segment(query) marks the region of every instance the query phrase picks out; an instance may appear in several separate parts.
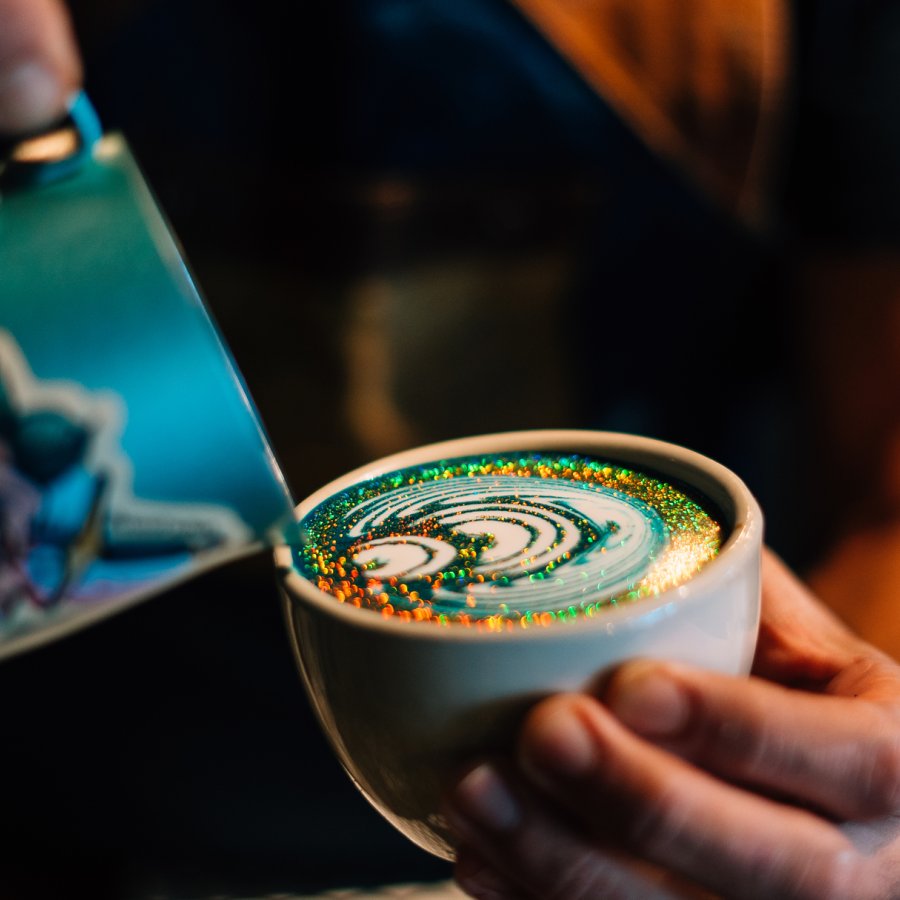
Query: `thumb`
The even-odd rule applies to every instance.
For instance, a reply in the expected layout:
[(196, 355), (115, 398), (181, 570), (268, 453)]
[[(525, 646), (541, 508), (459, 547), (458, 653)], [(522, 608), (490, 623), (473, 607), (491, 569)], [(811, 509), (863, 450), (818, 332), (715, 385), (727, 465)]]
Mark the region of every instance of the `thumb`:
[(82, 75), (80, 59), (68, 14), (60, 0), (0, 0), (0, 133), (14, 135), (36, 130), (50, 123), (64, 113), (68, 99), (79, 87)]
[(871, 656), (875, 651), (869, 647), (828, 610), (773, 552), (765, 550), (762, 562), (762, 607), (759, 639), (753, 669), (754, 673), (774, 681), (796, 686), (822, 687), (862, 654)]

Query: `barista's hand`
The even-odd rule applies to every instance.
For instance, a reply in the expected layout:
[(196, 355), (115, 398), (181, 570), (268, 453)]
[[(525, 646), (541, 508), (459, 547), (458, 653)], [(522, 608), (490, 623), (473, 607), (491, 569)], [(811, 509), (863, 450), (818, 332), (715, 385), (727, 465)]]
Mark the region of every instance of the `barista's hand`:
[(598, 692), (598, 697), (565, 694), (540, 703), (528, 717), (519, 741), (515, 763), (479, 766), (464, 777), (451, 795), (450, 816), (462, 844), (457, 875), (462, 886), (477, 897), (555, 900), (693, 895), (704, 890), (739, 898), (888, 898), (900, 891), (900, 667), (838, 624), (778, 560), (769, 555), (763, 567), (763, 622), (753, 678), (748, 680), (644, 661), (623, 666)]
[(11, 135), (32, 131), (50, 123), (64, 113), (67, 100), (79, 87), (82, 75), (80, 61), (67, 11), (59, 0), (0, 0), (0, 134)]

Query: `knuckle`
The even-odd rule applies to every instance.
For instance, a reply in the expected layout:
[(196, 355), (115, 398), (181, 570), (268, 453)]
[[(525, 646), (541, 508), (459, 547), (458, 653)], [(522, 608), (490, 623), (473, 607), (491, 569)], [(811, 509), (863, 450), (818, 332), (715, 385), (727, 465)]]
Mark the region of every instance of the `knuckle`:
[(684, 834), (689, 824), (689, 815), (684, 803), (672, 789), (665, 790), (660, 788), (654, 792), (640, 810), (636, 810), (626, 828), (627, 842), (642, 853), (652, 857), (665, 854), (666, 850), (676, 844)]
[(760, 896), (785, 898), (783, 900), (873, 900), (880, 895), (873, 888), (873, 872), (868, 860), (862, 856), (850, 845), (839, 839), (839, 843), (819, 848), (807, 854), (787, 853), (770, 848), (756, 857), (751, 868), (754, 883), (760, 886)]
[(810, 900), (849, 900), (854, 897), (858, 900), (874, 896), (871, 890), (871, 876), (865, 861), (852, 849), (826, 855), (825, 859), (818, 859), (811, 868), (808, 876), (799, 895)]
[(764, 766), (772, 744), (769, 728), (769, 723), (765, 716), (753, 707), (743, 709), (740, 716), (721, 718), (712, 728), (713, 733), (709, 737), (710, 747), (718, 754), (725, 754), (742, 775), (754, 777)]
[(603, 887), (601, 874), (598, 870), (597, 861), (592, 853), (583, 848), (565, 861), (566, 865), (556, 872), (546, 894), (547, 900), (586, 900), (597, 895), (598, 888)]
[(777, 736), (773, 736), (770, 716), (755, 696), (744, 696), (737, 709), (733, 704), (724, 705), (722, 696), (707, 696), (701, 687), (690, 685), (687, 692), (691, 714), (686, 734), (688, 749), (691, 755), (701, 761), (727, 759), (737, 775), (752, 777), (764, 766), (768, 755), (777, 741)]
[(861, 779), (860, 794), (861, 814), (874, 815), (896, 812), (900, 806), (900, 737), (892, 735), (876, 742), (869, 753), (865, 754), (865, 769)]
[(557, 872), (551, 888), (541, 893), (544, 900), (596, 900), (601, 897), (605, 900), (623, 900), (635, 897), (634, 883), (616, 862), (588, 847), (584, 847), (576, 854), (568, 859), (564, 868)]

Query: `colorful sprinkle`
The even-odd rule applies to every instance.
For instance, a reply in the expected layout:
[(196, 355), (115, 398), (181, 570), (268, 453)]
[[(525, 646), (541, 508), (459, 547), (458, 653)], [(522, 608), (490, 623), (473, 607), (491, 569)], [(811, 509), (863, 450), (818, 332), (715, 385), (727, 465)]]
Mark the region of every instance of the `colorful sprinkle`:
[(396, 471), (352, 486), (319, 505), (301, 521), (302, 542), (293, 552), (297, 570), (336, 600), (404, 621), (504, 632), (509, 627), (544, 627), (591, 618), (609, 607), (636, 601), (684, 583), (718, 553), (722, 538), (720, 526), (701, 505), (671, 483), (612, 463), (574, 454), (519, 453), (484, 457), (465, 457)]

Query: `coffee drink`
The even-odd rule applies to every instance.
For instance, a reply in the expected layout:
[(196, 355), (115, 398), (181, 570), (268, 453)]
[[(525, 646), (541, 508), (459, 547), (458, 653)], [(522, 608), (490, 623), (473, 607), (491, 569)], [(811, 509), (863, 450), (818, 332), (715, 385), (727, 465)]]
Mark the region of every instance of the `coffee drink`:
[(448, 860), (456, 852), (440, 806), (448, 782), (470, 761), (508, 752), (523, 716), (535, 701), (553, 692), (589, 690), (599, 675), (635, 657), (670, 660), (734, 675), (750, 671), (761, 607), (759, 580), (763, 524), (759, 507), (739, 478), (717, 463), (687, 449), (637, 436), (597, 432), (548, 430), (477, 436), (414, 449), (366, 465), (321, 488), (296, 508), (300, 538), (275, 550), (289, 634), (301, 676), (322, 727), (354, 782), (385, 817), (417, 844)]
[(455, 458), (402, 468), (349, 486), (316, 506), (301, 520), (301, 543), (293, 552), (293, 565), (299, 573), (340, 602), (408, 622), (496, 631), (526, 629), (592, 618), (613, 607), (639, 601), (686, 582), (717, 554), (724, 538), (721, 517), (704, 498), (670, 480), (611, 461), (573, 453), (547, 452), (509, 452)]

